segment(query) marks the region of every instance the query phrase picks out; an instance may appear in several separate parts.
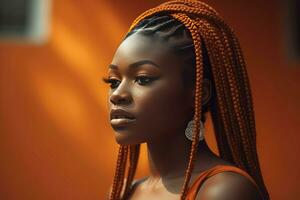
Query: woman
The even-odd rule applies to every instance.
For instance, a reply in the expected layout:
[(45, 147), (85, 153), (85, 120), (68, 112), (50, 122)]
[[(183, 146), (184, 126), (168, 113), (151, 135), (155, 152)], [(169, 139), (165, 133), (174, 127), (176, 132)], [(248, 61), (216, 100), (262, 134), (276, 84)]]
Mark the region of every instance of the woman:
[[(120, 145), (115, 175), (109, 199), (114, 200), (122, 199), (141, 200), (155, 199), (172, 200), (178, 199), (225, 200), (269, 199), (260, 170), (256, 149), (255, 124), (250, 88), (244, 61), (238, 42), (232, 31), (215, 10), (202, 2), (190, 0), (176, 0), (167, 2), (145, 12), (134, 21), (128, 33), (117, 50), (109, 67), (108, 77), (103, 80), (110, 84), (109, 103), (111, 114), (111, 125), (115, 131), (116, 142)], [(141, 143), (146, 143), (150, 168), (150, 173), (148, 177), (137, 181), (133, 181), (137, 165)], [(220, 156), (215, 155), (206, 144), (204, 134), (205, 117), (209, 112), (212, 116)]]

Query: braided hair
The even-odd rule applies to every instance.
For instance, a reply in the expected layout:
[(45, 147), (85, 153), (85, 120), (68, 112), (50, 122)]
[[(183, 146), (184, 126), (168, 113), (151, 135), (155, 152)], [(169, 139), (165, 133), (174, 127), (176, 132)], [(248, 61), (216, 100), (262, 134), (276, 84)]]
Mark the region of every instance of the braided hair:
[[(157, 38), (170, 44), (173, 51), (186, 60), (187, 66), (183, 68), (183, 79), (185, 86), (193, 85), (195, 88), (195, 101), (194, 120), (199, 121), (204, 113), (210, 110), (215, 131), (216, 140), (221, 158), (234, 164), (248, 173), (257, 183), (265, 200), (269, 200), (269, 196), (262, 177), (256, 147), (256, 132), (254, 114), (251, 92), (245, 64), (241, 49), (238, 41), (232, 30), (224, 21), (214, 9), (202, 2), (194, 0), (174, 0), (162, 4), (145, 12), (135, 19), (124, 39), (137, 32), (146, 35)], [(120, 145), (114, 180), (110, 196), (110, 200), (114, 200), (125, 199), (129, 196), (132, 183), (137, 166), (140, 148), (140, 144), (134, 145)], [(194, 166), (195, 156), (198, 148), (199, 138), (199, 134), (193, 134), (193, 140), (189, 160), (181, 193), (181, 200), (185, 199), (187, 194), (189, 184)], [(212, 80), (212, 94), (209, 106), (201, 106), (201, 102), (203, 82), (204, 77)], [(199, 123), (195, 123), (193, 132), (198, 133), (200, 128)], [(129, 159), (129, 166), (126, 175), (126, 166)]]

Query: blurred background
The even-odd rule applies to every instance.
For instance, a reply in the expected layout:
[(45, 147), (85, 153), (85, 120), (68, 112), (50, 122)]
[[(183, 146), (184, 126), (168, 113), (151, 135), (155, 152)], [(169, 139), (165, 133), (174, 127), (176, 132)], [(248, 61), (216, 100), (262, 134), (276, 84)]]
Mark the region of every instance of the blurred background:
[[(112, 58), (115, 50), (132, 22), (141, 12), (162, 2), (157, 0), (142, 1), (102, 0), (0, 0), (0, 7), (0, 200), (97, 200), (104, 199), (113, 177), (117, 152), (117, 146), (114, 140), (113, 131), (109, 125), (107, 105), (107, 96), (108, 86), (101, 83), (101, 78), (106, 75), (106, 69)], [(257, 128), (257, 142), (262, 171), (272, 200), (300, 200), (299, 182), (300, 178), (300, 163), (299, 159), (300, 141), (299, 127), (300, 121), (300, 60), (299, 1), (259, 0), (221, 0), (203, 0), (216, 9), (234, 29), (244, 51), (253, 94)], [(144, 146), (136, 178), (147, 175), (147, 164)], [(206, 136), (211, 147), (216, 151), (213, 132), (209, 130)], [(206, 128), (212, 130), (211, 122), (207, 122)]]

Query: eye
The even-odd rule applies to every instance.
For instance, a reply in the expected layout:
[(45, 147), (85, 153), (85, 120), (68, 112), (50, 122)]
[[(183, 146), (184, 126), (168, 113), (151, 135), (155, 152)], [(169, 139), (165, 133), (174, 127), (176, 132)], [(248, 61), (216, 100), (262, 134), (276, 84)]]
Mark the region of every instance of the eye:
[(157, 78), (155, 78), (147, 76), (143, 76), (145, 75), (141, 76), (137, 76), (136, 80), (135, 78), (135, 82), (136, 82), (140, 85), (145, 85), (149, 84)]
[(113, 89), (117, 88), (120, 82), (118, 79), (114, 78), (102, 78), (102, 79), (105, 83), (110, 84), (110, 88)]

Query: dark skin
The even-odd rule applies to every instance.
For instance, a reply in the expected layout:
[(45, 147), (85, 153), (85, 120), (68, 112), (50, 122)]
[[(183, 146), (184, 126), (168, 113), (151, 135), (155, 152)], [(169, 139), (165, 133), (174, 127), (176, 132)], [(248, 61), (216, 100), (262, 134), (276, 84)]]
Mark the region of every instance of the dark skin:
[[(189, 154), (191, 147), (191, 142), (185, 138), (184, 132), (188, 121), (192, 120), (194, 112), (194, 96), (195, 92), (194, 87), (185, 87), (182, 78), (182, 68), (185, 64), (181, 57), (170, 52), (167, 45), (158, 39), (135, 33), (122, 42), (117, 50), (109, 67), (108, 77), (112, 80), (111, 89), (109, 93), (109, 106), (110, 110), (120, 108), (134, 115), (135, 119), (132, 123), (124, 126), (112, 126), (115, 131), (115, 137), (117, 142), (122, 145), (146, 143), (148, 152), (148, 159), (150, 168), (150, 172), (148, 177), (136, 187), (130, 198), (132, 200), (154, 200), (158, 199), (171, 200), (179, 199), (183, 182), (185, 177), (185, 173), (188, 163)], [(222, 172), (210, 178), (201, 186), (196, 199), (215, 200), (251, 200), (260, 199), (256, 188), (250, 181), (241, 175), (230, 172)], [(204, 141), (199, 143), (199, 149), (196, 156), (195, 166), (192, 174), (191, 183), (198, 177), (200, 173), (217, 165), (232, 165), (214, 154), (208, 147)], [(202, 105), (207, 103), (211, 95), (211, 86), (210, 81), (205, 80), (203, 90)]]

